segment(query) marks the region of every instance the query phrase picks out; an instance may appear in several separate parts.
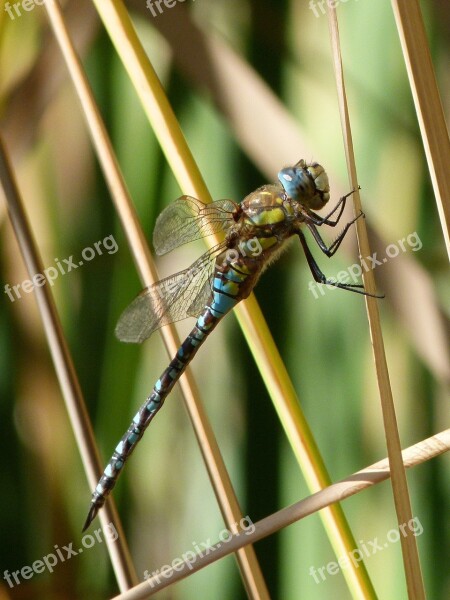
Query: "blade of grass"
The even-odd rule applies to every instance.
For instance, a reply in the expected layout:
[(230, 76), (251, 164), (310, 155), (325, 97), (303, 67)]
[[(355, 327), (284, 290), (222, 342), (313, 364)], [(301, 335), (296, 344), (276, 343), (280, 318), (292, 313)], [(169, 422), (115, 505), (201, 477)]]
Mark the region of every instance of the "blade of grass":
[[(375, 364), (377, 380), (380, 396), (391, 473), (394, 501), (399, 525), (408, 522), (413, 518), (405, 471), (402, 459), (400, 440), (385, 353), (377, 302), (376, 298), (366, 296), (365, 298)], [(351, 188), (355, 190), (353, 196), (355, 215), (361, 213), (361, 203), (359, 195), (352, 136), (346, 94), (336, 10), (328, 7), (328, 15), (335, 72), (345, 151)], [(409, 598), (416, 600), (425, 599), (425, 595), (416, 540), (414, 536), (400, 536)], [(366, 227), (364, 219), (357, 219), (357, 234), (360, 256), (371, 256)], [(373, 272), (370, 270), (363, 273), (364, 286), (367, 291), (374, 294), (376, 290)]]
[[(220, 559), (246, 544), (258, 541), (314, 513), (333, 502), (339, 502), (347, 498), (390, 478), (389, 459), (385, 458), (337, 482), (309, 497), (283, 509), (255, 523), (253, 532), (234, 536), (225, 544), (221, 543), (211, 546), (212, 550), (208, 555), (199, 556), (188, 564), (178, 565), (177, 571), (167, 572), (162, 580), (159, 574), (123, 594), (117, 596), (112, 600), (138, 600), (146, 598), (167, 586), (188, 576), (191, 572), (195, 572)], [(404, 465), (408, 468), (418, 465), (450, 450), (450, 429), (447, 429), (404, 450), (402, 454)], [(340, 555), (339, 559), (350, 561), (352, 555)], [(405, 525), (411, 523), (415, 521), (408, 521)]]
[[(83, 69), (72, 43), (58, 3), (54, 0), (48, 0), (45, 5), (55, 36), (58, 41), (80, 101), (94, 145), (117, 211), (122, 223), (144, 287), (150, 285), (159, 279), (146, 240), (122, 175), (110, 140)], [(187, 408), (195, 430), (203, 456), (225, 523), (229, 529), (243, 517), (240, 507), (213, 431), (202, 406), (192, 376), (188, 373), (182, 379), (180, 383)], [(268, 592), (253, 548), (249, 547), (238, 551), (237, 559), (247, 591), (255, 598), (269, 598)], [(173, 356), (181, 343), (174, 327), (163, 328), (161, 332), (169, 356)]]
[[(34, 290), (49, 347), (70, 420), (91, 488), (95, 487), (101, 467), (99, 456), (82, 393), (70, 353), (66, 342), (53, 297), (49, 285), (35, 286)], [(35, 275), (44, 273), (44, 267), (25, 212), (18, 188), (15, 182), (11, 166), (2, 141), (0, 137), (0, 179), (6, 200), (10, 219), (31, 280)], [(117, 540), (105, 536), (114, 571), (121, 590), (128, 589), (138, 581), (130, 556), (123, 530), (114, 504), (112, 501), (100, 517), (104, 530), (113, 521), (118, 533)]]
[(430, 173), (447, 250), (450, 257), (450, 142), (431, 57), (420, 7), (418, 0), (392, 0), (392, 6), (399, 34), (410, 84)]
[[(135, 87), (146, 113), (183, 193), (193, 195), (205, 202), (212, 200), (187, 145), (164, 91), (142, 47), (123, 3), (118, 0), (94, 0), (98, 12)], [(235, 313), (254, 357), (310, 489), (316, 491), (328, 485), (330, 480), (324, 464), (302, 411), (294, 389), (255, 298), (252, 294), (249, 299), (239, 304)], [(342, 510), (338, 505), (325, 509), (321, 515), (334, 550), (338, 556), (351, 550), (355, 544)], [(345, 570), (346, 580), (355, 598), (366, 598), (375, 597), (374, 591), (365, 569), (352, 566)]]

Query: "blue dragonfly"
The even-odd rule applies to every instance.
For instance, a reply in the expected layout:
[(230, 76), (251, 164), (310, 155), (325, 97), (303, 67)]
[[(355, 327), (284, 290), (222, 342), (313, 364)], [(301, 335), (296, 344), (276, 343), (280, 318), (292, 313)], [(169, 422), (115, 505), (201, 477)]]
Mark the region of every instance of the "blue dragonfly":
[(163, 255), (184, 244), (220, 231), (226, 232), (224, 241), (206, 252), (188, 268), (161, 280), (143, 290), (121, 315), (114, 333), (123, 342), (141, 343), (160, 327), (192, 316), (197, 319), (196, 324), (154, 386), (151, 393), (139, 409), (129, 427), (117, 446), (92, 495), (90, 507), (83, 531), (89, 526), (113, 488), (124, 465), (175, 384), (208, 336), (227, 313), (250, 294), (264, 270), (278, 257), (289, 238), (298, 236), (312, 274), (316, 282), (367, 295), (361, 284), (349, 284), (329, 279), (322, 273), (307, 244), (303, 229), (308, 228), (322, 252), (329, 257), (334, 255), (352, 224), (362, 216), (362, 212), (344, 226), (341, 232), (330, 246), (326, 245), (317, 228), (323, 225), (334, 227), (339, 223), (347, 199), (353, 192), (343, 196), (326, 216), (322, 217), (314, 212), (323, 208), (331, 197), (328, 177), (322, 165), (301, 160), (292, 167), (283, 168), (278, 174), (279, 183), (264, 185), (251, 193), (239, 204), (227, 199), (205, 204), (192, 196), (182, 196), (163, 211), (156, 221), (153, 239), (156, 254)]

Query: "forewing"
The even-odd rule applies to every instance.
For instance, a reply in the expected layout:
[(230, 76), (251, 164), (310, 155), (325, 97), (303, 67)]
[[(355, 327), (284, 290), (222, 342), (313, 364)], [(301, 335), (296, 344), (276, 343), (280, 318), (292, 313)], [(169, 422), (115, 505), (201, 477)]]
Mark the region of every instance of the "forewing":
[(184, 244), (220, 231), (225, 231), (234, 223), (233, 212), (238, 208), (237, 204), (230, 200), (219, 200), (209, 204), (205, 204), (196, 198), (186, 195), (179, 198), (172, 203), (158, 216), (155, 226), (153, 237), (153, 244), (157, 255), (162, 255)]
[(207, 300), (207, 289), (211, 290), (215, 259), (218, 253), (223, 249), (224, 245), (220, 244), (203, 255), (188, 268), (159, 281), (143, 290), (124, 311), (119, 319), (115, 331), (116, 335), (121, 341), (133, 343), (140, 343), (147, 339), (155, 330), (167, 324), (181, 320), (189, 316), (198, 316)]

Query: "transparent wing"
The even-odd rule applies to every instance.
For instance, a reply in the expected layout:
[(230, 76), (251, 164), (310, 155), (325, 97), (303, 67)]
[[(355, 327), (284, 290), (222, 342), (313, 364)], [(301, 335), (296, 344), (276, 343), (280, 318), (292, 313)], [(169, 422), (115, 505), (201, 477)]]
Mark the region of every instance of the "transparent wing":
[(215, 260), (218, 253), (225, 248), (225, 244), (220, 244), (204, 254), (188, 268), (161, 280), (143, 290), (124, 311), (120, 317), (115, 330), (116, 335), (120, 340), (125, 342), (140, 343), (147, 339), (155, 330), (165, 325), (185, 318), (189, 316), (197, 316), (201, 313), (211, 294)]
[(187, 312), (189, 316), (198, 317), (201, 313), (208, 302), (211, 296), (212, 286), (212, 276), (206, 280), (198, 294), (193, 300), (190, 305)]
[(226, 231), (234, 222), (233, 213), (240, 206), (231, 200), (219, 200), (209, 204), (205, 204), (193, 197), (185, 195), (180, 197), (163, 210), (156, 222), (153, 237), (153, 244), (157, 255), (162, 255), (184, 244), (220, 231)]

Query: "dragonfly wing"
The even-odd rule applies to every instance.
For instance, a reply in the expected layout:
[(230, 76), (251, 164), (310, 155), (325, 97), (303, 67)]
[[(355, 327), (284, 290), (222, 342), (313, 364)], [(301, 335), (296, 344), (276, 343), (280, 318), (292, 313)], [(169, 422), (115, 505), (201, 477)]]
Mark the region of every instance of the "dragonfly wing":
[(238, 208), (237, 204), (230, 200), (219, 200), (209, 204), (205, 204), (196, 198), (186, 195), (179, 198), (162, 211), (156, 222), (153, 237), (153, 244), (157, 255), (163, 255), (184, 244), (220, 231), (226, 231), (234, 222), (233, 213)]
[(194, 300), (191, 304), (188, 309), (188, 315), (194, 317), (198, 317), (203, 311), (205, 307), (209, 302), (211, 298), (212, 293), (213, 277), (213, 271), (210, 276), (204, 283), (202, 288)]
[(213, 275), (216, 255), (224, 248), (224, 244), (220, 244), (204, 254), (188, 268), (161, 280), (143, 290), (124, 311), (119, 320), (115, 330), (116, 335), (121, 341), (133, 343), (140, 343), (147, 339), (155, 330), (167, 324), (181, 320), (189, 316), (198, 316), (205, 297), (207, 288), (211, 291), (211, 281)]
[(147, 339), (156, 328), (158, 319), (157, 316), (157, 308), (154, 296), (154, 286), (149, 286), (142, 291), (128, 306), (121, 315), (115, 329), (115, 333), (118, 339), (125, 342), (140, 343)]

